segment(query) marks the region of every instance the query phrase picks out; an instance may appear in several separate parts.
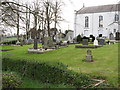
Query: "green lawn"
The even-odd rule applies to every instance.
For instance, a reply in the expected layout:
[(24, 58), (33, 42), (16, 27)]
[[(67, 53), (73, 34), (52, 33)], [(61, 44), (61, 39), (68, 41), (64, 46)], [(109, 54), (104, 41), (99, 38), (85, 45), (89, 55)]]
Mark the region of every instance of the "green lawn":
[(9, 38), (3, 38), (3, 41), (8, 41), (17, 40), (17, 38), (15, 37), (11, 37)]
[(5, 57), (13, 58), (17, 60), (17, 59), (21, 59), (34, 60), (48, 62), (61, 62), (67, 65), (68, 65), (68, 69), (75, 70), (73, 71), (80, 72), (90, 74), (90, 75), (99, 77), (100, 76), (105, 77), (107, 81), (115, 86), (117, 86), (118, 82), (118, 44), (116, 43), (117, 44), (106, 45), (100, 48), (94, 49), (89, 49), (92, 50), (93, 58), (96, 61), (94, 62), (88, 63), (90, 62), (86, 62), (82, 61), (85, 59), (87, 49), (83, 49), (75, 48), (75, 45), (69, 45), (69, 47), (62, 48), (57, 50), (55, 50), (42, 54), (29, 54), (27, 51), (27, 50), (29, 47), (33, 47), (33, 45), (24, 45), (23, 47), (21, 46), (3, 46), (2, 49), (13, 49), (15, 50), (7, 51), (2, 53), (2, 56)]

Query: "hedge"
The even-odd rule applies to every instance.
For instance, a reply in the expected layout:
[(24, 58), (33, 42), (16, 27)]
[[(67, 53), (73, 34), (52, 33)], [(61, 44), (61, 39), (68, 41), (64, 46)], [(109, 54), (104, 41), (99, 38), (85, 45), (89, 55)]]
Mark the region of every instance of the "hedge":
[(86, 75), (81, 73), (82, 74), (79, 74), (70, 70), (68, 70), (64, 64), (60, 63), (56, 63), (53, 65), (51, 65), (48, 63), (34, 61), (24, 60), (14, 60), (7, 58), (3, 58), (2, 65), (3, 65), (2, 69), (5, 71), (15, 71), (20, 73), (24, 76), (25, 76), (34, 80), (38, 80), (43, 83), (60, 84), (64, 84), (68, 85), (66, 84), (72, 85), (78, 87), (85, 87), (89, 85), (93, 82), (91, 78)]
[(19, 87), (22, 83), (21, 79), (20, 78), (16, 73), (14, 73), (10, 72), (12, 73), (4, 72), (2, 74), (2, 86), (3, 90), (6, 88), (15, 88)]

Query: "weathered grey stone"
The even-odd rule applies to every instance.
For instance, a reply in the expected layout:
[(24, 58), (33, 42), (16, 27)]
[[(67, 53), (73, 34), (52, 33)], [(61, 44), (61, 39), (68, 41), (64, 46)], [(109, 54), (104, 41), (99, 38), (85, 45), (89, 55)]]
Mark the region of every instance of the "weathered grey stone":
[(103, 39), (98, 39), (99, 46), (100, 45), (105, 45), (105, 40)]
[(55, 47), (55, 46), (53, 42), (52, 37), (44, 37), (43, 44), (43, 48), (46, 48), (44, 49)]
[(110, 40), (115, 40), (115, 38), (112, 32), (111, 34), (110, 32), (109, 37)]
[(92, 53), (91, 50), (87, 50), (86, 61), (89, 62), (93, 61), (92, 57)]
[(82, 42), (83, 45), (88, 45), (88, 39), (83, 39)]

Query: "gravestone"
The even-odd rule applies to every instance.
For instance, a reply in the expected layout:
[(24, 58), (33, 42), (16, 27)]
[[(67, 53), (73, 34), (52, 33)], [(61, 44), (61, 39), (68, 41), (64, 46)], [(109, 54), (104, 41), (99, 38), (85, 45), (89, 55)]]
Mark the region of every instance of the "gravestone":
[(53, 47), (55, 47), (54, 43), (53, 42), (52, 37), (44, 37), (43, 42), (43, 48), (45, 49)]
[(51, 36), (50, 38), (49, 36), (48, 41), (48, 46), (50, 47), (54, 47), (53, 41)]
[(33, 48), (36, 49), (38, 49), (38, 45), (36, 44), (38, 44), (38, 40), (36, 39), (34, 39), (34, 44)]
[(110, 41), (111, 40), (115, 40), (113, 33), (110, 33), (109, 36)]
[(55, 49), (59, 49), (59, 45), (55, 45)]
[(98, 44), (101, 45), (105, 45), (105, 40), (103, 39), (98, 39)]
[(116, 40), (120, 40), (120, 32), (116, 32)]
[(94, 45), (98, 45), (98, 40), (96, 38), (94, 41)]
[(16, 45), (20, 45), (20, 41), (18, 41), (17, 40)]
[(72, 42), (73, 40), (73, 31), (68, 31), (68, 32), (65, 38), (67, 40), (65, 41), (69, 41)]
[(92, 57), (92, 53), (91, 50), (87, 50), (86, 61), (89, 62), (93, 61)]
[(82, 45), (88, 45), (88, 39), (82, 39)]

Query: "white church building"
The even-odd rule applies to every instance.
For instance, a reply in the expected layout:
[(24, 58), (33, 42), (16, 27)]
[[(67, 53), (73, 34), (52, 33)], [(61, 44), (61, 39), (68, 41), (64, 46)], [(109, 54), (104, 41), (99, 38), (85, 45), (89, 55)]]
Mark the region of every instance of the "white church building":
[(120, 12), (119, 14), (120, 8), (120, 4), (113, 4), (111, 5), (104, 5), (100, 6), (86, 7), (83, 6), (80, 10), (76, 11), (75, 12), (74, 28), (74, 35), (75, 37), (80, 34), (81, 35), (89, 37), (90, 35), (94, 35), (96, 37), (100, 34), (102, 34), (103, 37), (105, 37), (109, 38), (111, 33), (114, 35), (115, 38), (116, 32), (120, 32), (120, 27), (119, 29), (120, 23)]

